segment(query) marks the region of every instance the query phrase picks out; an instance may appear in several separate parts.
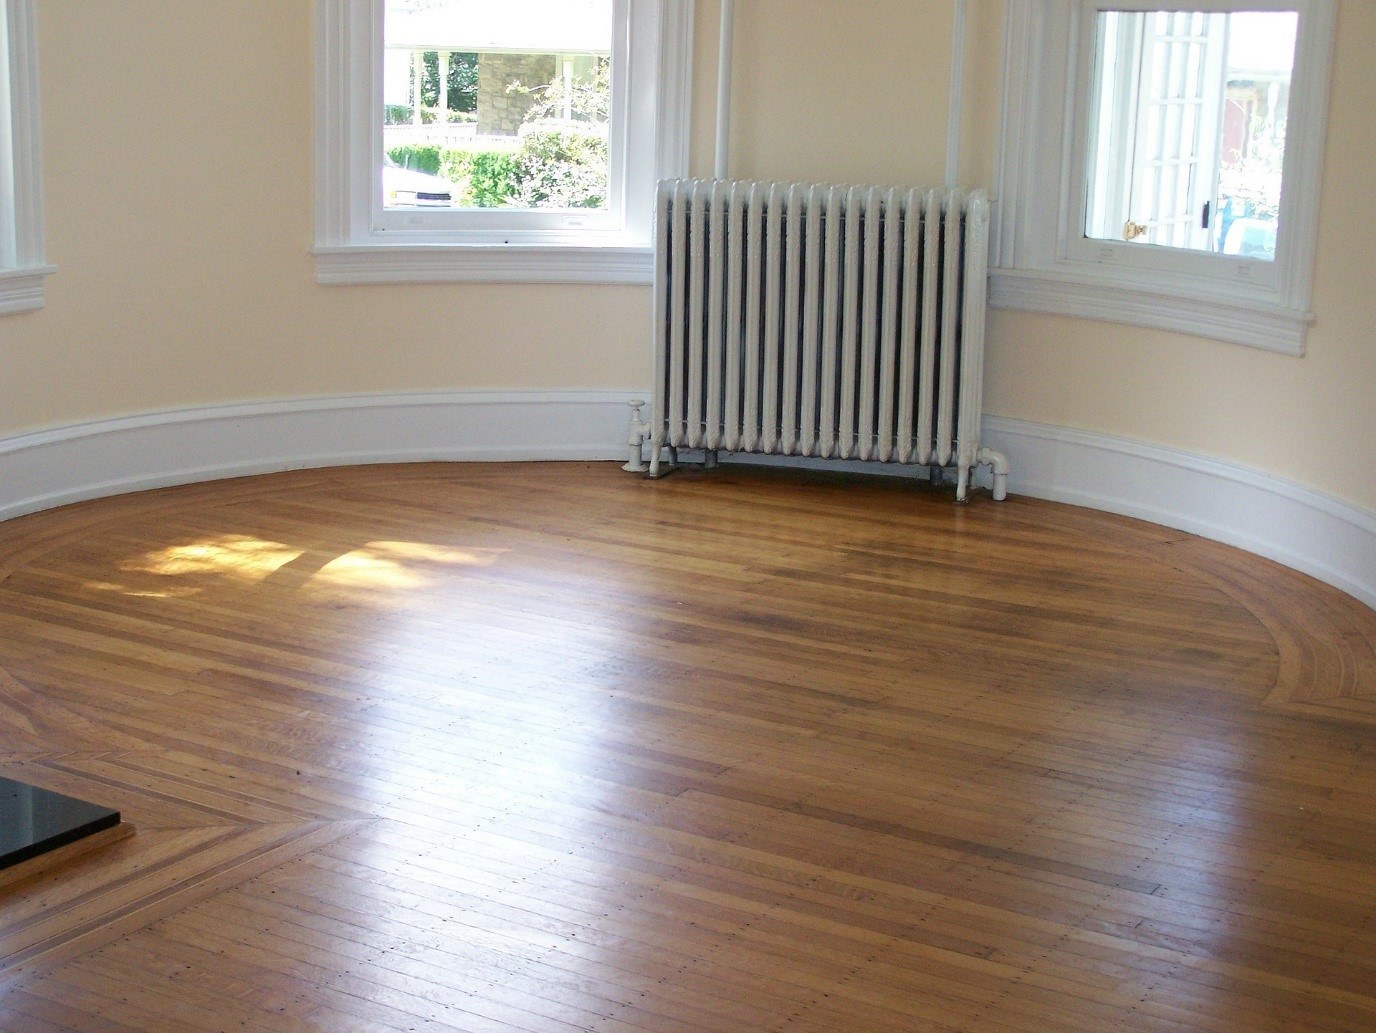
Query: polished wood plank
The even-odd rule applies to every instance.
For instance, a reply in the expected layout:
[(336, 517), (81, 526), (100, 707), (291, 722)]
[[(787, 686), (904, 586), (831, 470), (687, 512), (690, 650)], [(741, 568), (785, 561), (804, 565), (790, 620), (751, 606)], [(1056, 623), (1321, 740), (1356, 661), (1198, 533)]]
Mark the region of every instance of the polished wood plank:
[(1026, 499), (965, 505), (907, 482), (734, 468), (643, 482), (605, 464), (402, 466), (294, 472), (99, 500), (0, 524), (0, 772), (119, 807), (138, 835), (0, 888), (0, 1029), (669, 1031), (804, 1030), (1366, 1030), (1376, 1018), (1376, 614), (1342, 594), (1267, 561), (1163, 527)]
[(75, 861), (92, 852), (104, 849), (135, 834), (133, 826), (126, 822), (120, 822), (113, 826), (87, 835), (76, 841), (46, 852), (19, 864), (0, 870), (0, 890), (13, 883), (32, 880), (51, 869), (69, 870)]

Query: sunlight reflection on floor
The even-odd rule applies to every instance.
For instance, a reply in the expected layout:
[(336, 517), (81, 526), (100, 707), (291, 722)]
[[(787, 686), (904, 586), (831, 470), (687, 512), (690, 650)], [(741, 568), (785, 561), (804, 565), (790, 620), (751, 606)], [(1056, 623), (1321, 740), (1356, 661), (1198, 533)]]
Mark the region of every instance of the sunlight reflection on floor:
[(313, 580), (336, 586), (418, 588), (431, 582), (426, 569), (433, 566), (489, 567), (507, 550), (501, 549), (463, 549), (416, 542), (390, 541), (376, 541), (341, 556), (322, 567)]

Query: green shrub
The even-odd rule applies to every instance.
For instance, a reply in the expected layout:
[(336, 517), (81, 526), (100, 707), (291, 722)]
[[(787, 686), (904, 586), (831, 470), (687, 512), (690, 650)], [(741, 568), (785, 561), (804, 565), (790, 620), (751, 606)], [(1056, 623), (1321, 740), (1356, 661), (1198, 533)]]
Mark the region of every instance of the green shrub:
[(561, 124), (527, 130), (516, 151), (441, 148), (431, 145), (408, 145), (392, 148), (388, 154), (399, 165), (438, 175), (455, 185), (454, 202), (457, 207), (490, 208), (513, 206), (532, 208), (605, 208), (608, 194), (608, 144), (604, 133), (597, 128)]
[(391, 160), (398, 166), (430, 174), (439, 174), (442, 161), (441, 148), (437, 145), (408, 144), (390, 148), (387, 153)]
[(422, 110), (422, 124), (431, 125), (438, 123), (473, 123), (477, 121), (476, 113), (454, 110), (441, 112), (437, 107), (425, 106)]
[[(386, 105), (384, 111), (384, 125), (413, 125), (414, 108), (406, 105)], [(437, 112), (434, 107), (422, 106), (421, 113), (421, 124), (426, 125), (434, 124), (437, 119)]]
[(517, 192), (516, 175), (516, 161), (512, 154), (496, 151), (475, 152), (471, 163), (466, 194), (467, 203), (480, 208), (492, 208), (504, 206)]
[[(422, 108), (422, 125), (432, 125), (441, 121), (449, 123), (471, 124), (477, 121), (477, 114), (470, 112), (452, 110), (442, 113), (434, 107), (426, 106)], [(413, 124), (413, 108), (403, 105), (386, 105), (384, 123), (389, 126)]]
[(438, 174), (457, 186), (455, 204), (462, 207), (494, 208), (503, 206), (516, 192), (514, 155), (501, 151), (478, 151), (449, 148), (442, 152)]
[(597, 129), (565, 126), (535, 129), (525, 133), (515, 157), (515, 200), (524, 207), (557, 208), (601, 208), (607, 204), (609, 155), (606, 137)]
[(471, 171), (473, 162), (476, 152), (450, 148), (446, 148), (441, 153), (440, 162), (437, 173), (445, 179), (454, 184), (461, 184), (466, 181)]

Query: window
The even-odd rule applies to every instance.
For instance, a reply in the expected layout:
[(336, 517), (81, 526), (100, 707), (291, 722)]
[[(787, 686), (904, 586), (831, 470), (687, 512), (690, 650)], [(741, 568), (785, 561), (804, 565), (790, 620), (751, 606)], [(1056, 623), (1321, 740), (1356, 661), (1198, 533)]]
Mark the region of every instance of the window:
[(680, 0), (320, 0), (318, 7), (318, 146), (317, 276), (324, 284), (432, 280), (648, 282), (652, 279), (651, 220), (655, 181), (685, 171), (691, 5)]
[(44, 304), (44, 278), (55, 270), (44, 261), (36, 49), (33, 0), (0, 0), (0, 314), (36, 309)]
[(1135, 240), (1147, 244), (1273, 260), (1283, 180), (1283, 160), (1297, 23), (1294, 11), (1211, 13), (1195, 11), (1118, 12), (1100, 12), (1096, 49), (1096, 70), (1085, 236), (1098, 240)]
[(999, 179), (1000, 206), (991, 300), (1002, 307), (1077, 315), (1173, 330), (1300, 355), (1308, 325), (1333, 21), (1332, 0), (1198, 0), (1180, 5), (1154, 0), (1009, 0)]

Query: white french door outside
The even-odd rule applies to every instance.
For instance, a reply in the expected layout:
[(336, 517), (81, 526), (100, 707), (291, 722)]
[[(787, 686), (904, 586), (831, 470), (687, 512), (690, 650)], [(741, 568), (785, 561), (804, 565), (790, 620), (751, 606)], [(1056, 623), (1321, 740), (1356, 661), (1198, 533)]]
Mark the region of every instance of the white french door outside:
[(1124, 234), (1148, 243), (1197, 250), (1213, 250), (1214, 235), (1211, 230), (1217, 207), (1217, 185), (1227, 43), (1227, 14), (1188, 12), (1147, 12), (1142, 30), (1140, 69), (1136, 91), (1136, 114), (1130, 165), (1125, 171), (1128, 182), (1127, 217)]
[(1214, 250), (1222, 119), (1225, 95), (1228, 16), (1216, 12), (1102, 12), (1099, 22), (1097, 94), (1093, 97), (1094, 127), (1085, 235), (1098, 239), (1123, 240), (1204, 251)]

